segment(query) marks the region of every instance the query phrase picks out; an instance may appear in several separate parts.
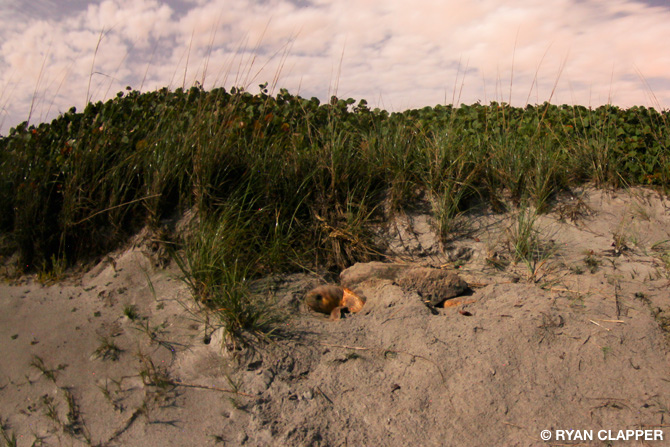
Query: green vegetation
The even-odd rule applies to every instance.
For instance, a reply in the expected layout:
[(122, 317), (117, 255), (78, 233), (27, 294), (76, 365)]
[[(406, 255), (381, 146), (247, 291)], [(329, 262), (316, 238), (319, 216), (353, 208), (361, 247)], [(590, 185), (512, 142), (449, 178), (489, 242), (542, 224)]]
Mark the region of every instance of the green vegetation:
[(511, 245), (510, 252), (515, 263), (522, 262), (526, 265), (534, 281), (537, 277), (538, 271), (552, 255), (556, 248), (549, 243), (544, 243), (540, 236), (541, 231), (537, 225), (537, 211), (522, 205), (519, 209), (515, 221), (508, 230), (509, 244)]
[(100, 344), (98, 348), (94, 351), (93, 356), (98, 359), (105, 360), (117, 361), (123, 351), (114, 342), (111, 337), (100, 337)]
[[(194, 210), (190, 226), (178, 241), (176, 258), (196, 299), (217, 314), (231, 336), (247, 331), (268, 335), (279, 319), (266, 302), (250, 298), (248, 282), (262, 275), (317, 267), (337, 271), (355, 262), (379, 258), (383, 249), (372, 235), (373, 224), (381, 217), (382, 202), (395, 211), (412, 204), (418, 194), (428, 194), (443, 240), (455, 232), (454, 218), (478, 203), (487, 202), (501, 210), (506, 198), (541, 209), (550, 205), (554, 193), (589, 180), (602, 187), (641, 184), (668, 188), (670, 176), (670, 132), (668, 113), (642, 107), (627, 108), (541, 105), (516, 108), (503, 104), (428, 107), (395, 114), (369, 108), (366, 102), (333, 98), (327, 104), (293, 95), (283, 89), (275, 96), (269, 96), (266, 83), (256, 95), (239, 89), (206, 91), (199, 87), (141, 93), (128, 89), (105, 103), (89, 104), (81, 114), (73, 108), (49, 124), (21, 124), (0, 140), (0, 232), (10, 235), (4, 244), (19, 252), (21, 268), (61, 275), (66, 265), (106, 253), (145, 225), (160, 233), (162, 220)], [(533, 258), (531, 251), (519, 246), (521, 259)]]
[(123, 315), (126, 316), (129, 320), (134, 321), (140, 318), (136, 305), (131, 304), (127, 303), (129, 304), (124, 305), (123, 311)]
[(41, 357), (34, 355), (31, 361), (30, 366), (35, 368), (39, 370), (42, 374), (50, 380), (55, 383), (56, 381), (56, 373), (65, 369), (67, 365), (58, 365), (58, 367), (54, 369), (48, 368)]
[(5, 422), (4, 422), (0, 416), (0, 434), (5, 443), (6, 447), (17, 447), (17, 439), (16, 435), (9, 430), (9, 425)]
[(593, 251), (588, 252), (583, 260), (584, 262), (588, 268), (591, 274), (594, 274), (598, 269), (602, 262), (600, 259), (598, 259)]

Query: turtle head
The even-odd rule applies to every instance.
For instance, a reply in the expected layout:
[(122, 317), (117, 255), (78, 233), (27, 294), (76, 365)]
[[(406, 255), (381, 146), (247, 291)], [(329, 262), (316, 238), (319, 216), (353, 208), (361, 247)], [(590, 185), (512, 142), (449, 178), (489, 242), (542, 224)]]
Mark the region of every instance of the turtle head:
[(340, 306), (342, 300), (343, 292), (340, 287), (332, 286), (320, 286), (307, 293), (305, 299), (305, 304), (310, 308), (315, 311), (328, 314), (336, 307)]

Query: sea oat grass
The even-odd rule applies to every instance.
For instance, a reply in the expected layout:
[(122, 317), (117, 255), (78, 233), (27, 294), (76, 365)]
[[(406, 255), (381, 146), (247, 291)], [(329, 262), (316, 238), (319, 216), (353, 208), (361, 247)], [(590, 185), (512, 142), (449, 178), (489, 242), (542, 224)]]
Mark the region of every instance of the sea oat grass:
[(546, 263), (556, 253), (556, 248), (547, 236), (546, 232), (538, 226), (538, 211), (524, 204), (518, 209), (514, 220), (508, 231), (508, 239), (512, 259), (515, 263), (519, 262), (523, 262), (529, 270), (531, 280), (537, 280), (539, 269), (545, 267)]

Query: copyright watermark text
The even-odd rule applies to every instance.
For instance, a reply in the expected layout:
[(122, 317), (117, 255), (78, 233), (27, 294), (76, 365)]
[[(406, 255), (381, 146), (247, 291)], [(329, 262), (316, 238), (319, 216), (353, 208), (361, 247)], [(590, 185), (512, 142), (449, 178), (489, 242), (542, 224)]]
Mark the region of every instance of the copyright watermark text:
[(664, 434), (662, 430), (643, 430), (639, 429), (635, 430), (601, 430), (597, 431), (591, 430), (564, 430), (558, 429), (556, 430), (543, 430), (540, 434), (541, 439), (545, 441), (553, 440), (556, 441), (591, 441), (595, 440), (606, 441), (660, 441), (664, 440)]

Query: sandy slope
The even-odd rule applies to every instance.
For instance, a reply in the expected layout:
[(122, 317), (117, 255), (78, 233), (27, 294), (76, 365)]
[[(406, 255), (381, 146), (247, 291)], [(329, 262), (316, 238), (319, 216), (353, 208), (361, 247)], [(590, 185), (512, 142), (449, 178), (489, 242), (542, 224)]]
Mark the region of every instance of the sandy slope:
[[(509, 262), (509, 228), (514, 216), (486, 213), (468, 216), (469, 234), (440, 248), (424, 214), (396, 217), (387, 233), (396, 260), (457, 271), (473, 288), (464, 305), (431, 311), (416, 293), (402, 288), (392, 279), (377, 278), (371, 265), (356, 265), (353, 269), (371, 269), (373, 276), (355, 286), (369, 298), (364, 311), (334, 323), (308, 312), (300, 304), (305, 292), (321, 280), (301, 274), (266, 281), (268, 291), (295, 317), (286, 325), (291, 337), (254, 350), (230, 352), (215, 333), (209, 345), (202, 340), (213, 331), (202, 315), (192, 310), (187, 290), (175, 277), (175, 269), (157, 270), (140, 248), (128, 248), (79, 278), (45, 288), (30, 277), (0, 285), (0, 413), (7, 435), (17, 435), (19, 445), (76, 445), (88, 443), (106, 445), (383, 445), (553, 445), (540, 440), (540, 430), (575, 429), (591, 430), (664, 429), (665, 445), (670, 437), (670, 368), (666, 330), (670, 325), (669, 253), (670, 225), (670, 202), (649, 191), (609, 192), (590, 190), (578, 197), (567, 197), (538, 222), (542, 238), (558, 252), (533, 273), (523, 264), (494, 269)], [(106, 340), (119, 348), (118, 359), (101, 348)], [(138, 316), (134, 321), (123, 314), (126, 306), (135, 305)], [(644, 445), (632, 441), (613, 445)]]

